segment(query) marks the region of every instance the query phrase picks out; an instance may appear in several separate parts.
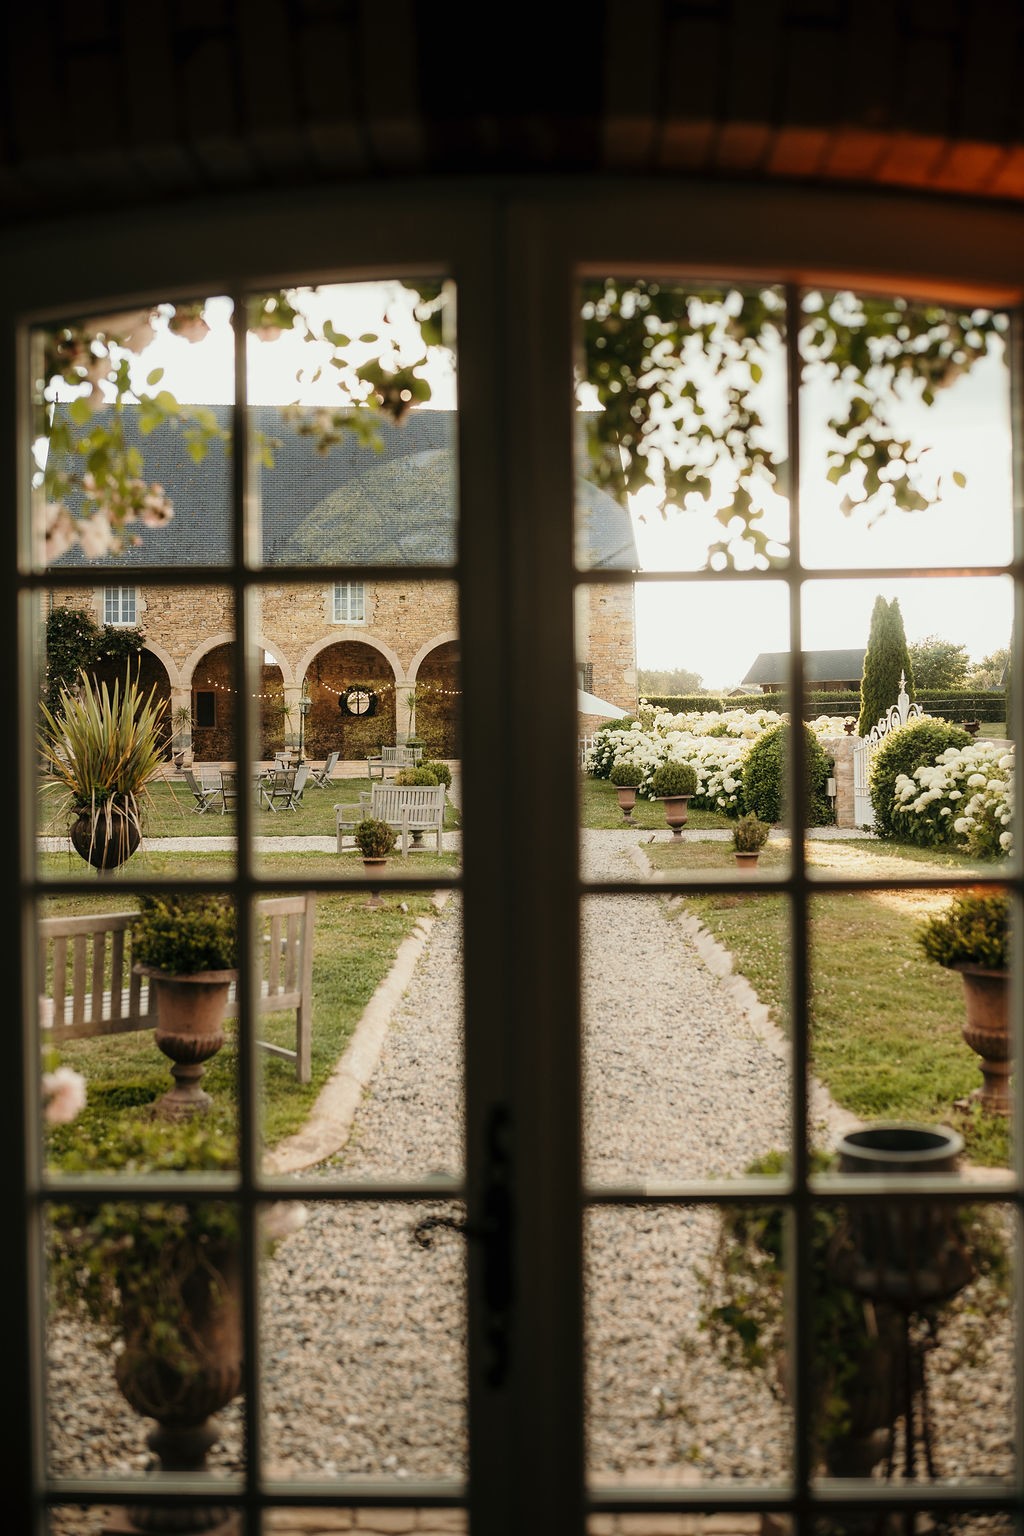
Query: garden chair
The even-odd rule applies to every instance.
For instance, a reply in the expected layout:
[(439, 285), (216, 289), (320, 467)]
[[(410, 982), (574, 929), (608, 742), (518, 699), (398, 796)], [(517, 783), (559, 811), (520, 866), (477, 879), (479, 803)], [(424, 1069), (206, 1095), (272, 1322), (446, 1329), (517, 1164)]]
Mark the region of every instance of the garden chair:
[(238, 776), (236, 770), (221, 770), (220, 774), (221, 814), (229, 810), (236, 811), (238, 799)]
[(314, 785), (321, 788), (327, 788), (332, 774), (339, 757), (339, 751), (332, 751), (327, 756), (323, 764), (319, 766), (315, 765), (309, 765), (309, 776)]
[(184, 776), (188, 787), (194, 798), (193, 813), (202, 814), (209, 810), (211, 801), (217, 797), (220, 792), (220, 785), (209, 785), (196, 776), (192, 769), (184, 769)]
[(261, 806), (275, 813), (279, 810), (297, 810), (296, 780), (300, 769), (275, 769), (259, 782), (259, 794)]

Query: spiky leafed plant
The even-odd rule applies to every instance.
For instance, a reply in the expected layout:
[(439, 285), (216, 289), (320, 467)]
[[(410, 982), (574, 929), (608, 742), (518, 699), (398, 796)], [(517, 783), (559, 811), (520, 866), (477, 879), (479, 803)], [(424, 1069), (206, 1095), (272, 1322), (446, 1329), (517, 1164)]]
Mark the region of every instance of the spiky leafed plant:
[(41, 723), (37, 738), (46, 783), (65, 789), (56, 814), (68, 816), (69, 824), (87, 814), (92, 820), (90, 847), (111, 843), (120, 826), (141, 834), (141, 800), (149, 785), (161, 772), (163, 757), (161, 725), (168, 701), (155, 698), (156, 684), (146, 696), (128, 669), (123, 687), (116, 680), (111, 691), (105, 682), (97, 683), (82, 669), (74, 689), (63, 688), (56, 712), (40, 702)]

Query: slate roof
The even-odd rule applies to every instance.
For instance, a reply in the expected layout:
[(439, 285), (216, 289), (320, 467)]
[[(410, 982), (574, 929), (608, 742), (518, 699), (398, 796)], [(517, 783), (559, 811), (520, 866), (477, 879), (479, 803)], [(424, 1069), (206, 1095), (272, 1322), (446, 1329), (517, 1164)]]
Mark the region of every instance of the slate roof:
[[(817, 650), (804, 652), (804, 668), (806, 680), (809, 684), (842, 681), (860, 681), (863, 671), (865, 648), (855, 649)], [(760, 653), (741, 681), (745, 684), (777, 684), (785, 686), (788, 680), (788, 651), (768, 653)]]
[[(274, 467), (259, 470), (263, 515), (264, 558), (267, 564), (337, 562), (390, 565), (453, 564), (456, 556), (456, 413), (416, 409), (399, 425), (384, 420), (376, 427), (384, 446), (379, 452), (349, 432), (325, 454), (317, 451), (313, 439), (304, 435), (274, 407), (251, 407), (252, 429), (274, 440)], [(163, 485), (175, 506), (174, 518), (162, 529), (134, 526), (143, 541), (118, 555), (87, 561), (77, 546), (61, 557), (56, 566), (89, 565), (90, 569), (125, 569), (145, 565), (219, 565), (229, 560), (231, 465), (229, 450), (216, 441), (197, 464), (177, 426), (165, 425), (143, 437), (136, 408), (126, 407), (126, 439), (143, 453), (146, 479)], [(611, 495), (580, 478), (577, 487), (585, 548), (580, 551), (581, 562), (594, 567), (636, 569), (639, 563), (628, 510)], [(212, 406), (219, 425), (230, 427), (230, 406)]]

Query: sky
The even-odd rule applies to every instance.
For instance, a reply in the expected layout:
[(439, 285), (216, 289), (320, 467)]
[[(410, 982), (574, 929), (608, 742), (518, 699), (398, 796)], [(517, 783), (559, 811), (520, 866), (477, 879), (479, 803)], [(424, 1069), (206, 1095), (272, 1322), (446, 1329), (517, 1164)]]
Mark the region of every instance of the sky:
[[(907, 403), (898, 423), (942, 486), (938, 504), (916, 514), (890, 512), (871, 526), (862, 515), (844, 516), (839, 506), (842, 493), (824, 478), (824, 428), (831, 402), (826, 391), (804, 390), (801, 421), (805, 473), (802, 488), (801, 552), (805, 568), (926, 567), (948, 569), (1003, 563), (1013, 555), (1008, 375), (1000, 357), (989, 357), (939, 397), (931, 410)], [(739, 583), (720, 573), (701, 582), (637, 584), (635, 600), (639, 667), (685, 667), (699, 674), (706, 688), (723, 689), (739, 683), (759, 652), (788, 650), (790, 639), (786, 590), (778, 581)], [(963, 645), (973, 661), (1009, 644), (1013, 586), (1008, 579), (959, 576), (954, 579), (809, 580), (804, 588), (801, 616), (804, 649), (845, 649), (865, 646), (876, 595), (898, 598), (908, 641), (934, 635)], [(229, 301), (216, 299), (206, 304), (212, 332), (199, 346), (165, 333), (138, 359), (142, 376), (158, 365), (166, 368), (164, 383), (184, 401), (210, 403), (231, 399), (232, 361)], [(252, 403), (338, 403), (337, 373), (326, 364), (317, 378), (311, 345), (291, 332), (273, 341), (252, 340), (248, 387)], [(709, 541), (722, 535), (708, 511), (669, 508), (664, 517), (652, 496), (633, 497), (630, 508), (642, 570), (699, 570)], [(408, 361), (417, 354), (419, 338), (406, 289), (397, 284), (352, 284), (331, 294), (333, 324), (354, 338), (374, 329), (385, 311)], [(432, 408), (453, 410), (457, 403), (454, 369), (435, 360), (431, 368)], [(784, 401), (766, 395), (761, 407), (768, 431), (783, 431)], [(776, 499), (767, 515), (784, 535), (788, 509)], [(350, 350), (357, 362), (376, 354), (378, 346), (356, 341)], [(952, 483), (953, 469), (967, 475), (964, 489)]]

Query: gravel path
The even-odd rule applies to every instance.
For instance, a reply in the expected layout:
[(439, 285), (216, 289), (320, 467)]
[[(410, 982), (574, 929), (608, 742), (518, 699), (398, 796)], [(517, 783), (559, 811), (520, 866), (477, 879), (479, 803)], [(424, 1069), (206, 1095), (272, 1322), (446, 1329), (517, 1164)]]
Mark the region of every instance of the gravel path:
[[(268, 1458), (281, 1472), (457, 1476), (464, 1474), (462, 1239), (443, 1230), (426, 1250), (410, 1238), (417, 1217), (449, 1208), (314, 1204), (305, 1227), (283, 1243), (269, 1269), (265, 1329)], [(772, 1026), (706, 966), (687, 928), (657, 894), (589, 898), (584, 911), (586, 1163), (590, 1180), (729, 1176), (787, 1137), (788, 1099), (785, 1053)], [(712, 1249), (716, 1216), (707, 1210), (594, 1210), (587, 1220), (588, 1459), (593, 1474), (775, 1478), (786, 1471), (786, 1411), (751, 1374), (724, 1370), (697, 1327), (698, 1270)], [(437, 919), (418, 969), (393, 1019), (376, 1073), (346, 1147), (323, 1175), (412, 1177), (460, 1170), (461, 938), (458, 898), (453, 897)], [(1008, 1324), (996, 1319), (973, 1360), (946, 1374), (941, 1366), (961, 1338), (952, 1330), (931, 1365), (939, 1463), (946, 1475), (1003, 1475), (1011, 1469), (1011, 1360)], [(109, 1358), (85, 1347), (79, 1330), (56, 1329), (51, 1353), (54, 1471), (136, 1470), (145, 1463), (138, 1421), (109, 1386)], [(634, 877), (635, 835), (585, 834), (586, 872), (593, 877)], [(224, 1413), (225, 1437), (214, 1459), (230, 1466), (239, 1452), (237, 1407)], [(831, 1136), (846, 1120), (826, 1104), (819, 1106), (820, 1131)]]

